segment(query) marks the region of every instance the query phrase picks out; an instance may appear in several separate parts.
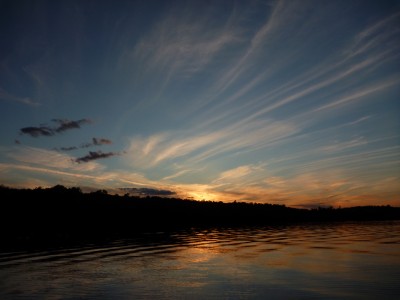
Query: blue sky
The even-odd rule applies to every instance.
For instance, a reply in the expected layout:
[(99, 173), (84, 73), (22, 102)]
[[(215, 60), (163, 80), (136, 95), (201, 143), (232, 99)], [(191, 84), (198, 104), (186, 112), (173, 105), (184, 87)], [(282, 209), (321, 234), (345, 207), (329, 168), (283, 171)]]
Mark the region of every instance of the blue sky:
[(202, 200), (267, 202), (302, 207), (324, 205), (343, 206), (400, 204), (400, 124), (399, 120), (400, 70), (400, 1), (299, 1), (0, 1), (0, 33), (2, 44), (0, 51), (0, 182), (5, 185), (20, 187), (52, 186), (58, 184), (116, 191), (121, 187)]

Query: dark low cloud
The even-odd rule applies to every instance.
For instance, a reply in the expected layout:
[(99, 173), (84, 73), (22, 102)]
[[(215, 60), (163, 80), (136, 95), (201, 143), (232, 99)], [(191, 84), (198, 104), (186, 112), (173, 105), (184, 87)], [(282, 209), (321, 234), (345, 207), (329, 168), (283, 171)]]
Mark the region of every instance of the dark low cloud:
[(93, 146), (93, 144), (91, 143), (84, 143), (80, 145), (79, 148), (88, 148)]
[(84, 143), (82, 144), (78, 147), (75, 146), (67, 147), (56, 148), (55, 150), (59, 150), (66, 151), (76, 150), (80, 148), (83, 149), (83, 148), (87, 148), (95, 146), (108, 145), (112, 144), (112, 141), (108, 139), (102, 138), (92, 138), (93, 143)]
[(148, 196), (169, 196), (176, 195), (176, 192), (169, 190), (164, 190), (149, 188), (121, 188), (119, 189), (123, 191), (129, 193), (133, 195)]
[(297, 205), (295, 205), (296, 208), (307, 209), (325, 208), (327, 208), (332, 207), (326, 203), (320, 202), (316, 202), (318, 203), (305, 203)]
[(92, 143), (87, 143), (81, 144), (80, 148), (86, 148), (94, 146), (108, 145), (112, 144), (112, 141), (108, 139), (102, 138), (94, 138), (93, 136), (92, 141)]
[(41, 126), (39, 127), (25, 127), (20, 129), (20, 133), (23, 134), (27, 134), (33, 137), (46, 136), (52, 136), (54, 135), (54, 131), (52, 128), (45, 126)]
[(77, 147), (73, 146), (71, 147), (61, 147), (60, 150), (65, 151), (70, 151), (78, 149)]
[(77, 129), (81, 128), (81, 125), (91, 123), (92, 121), (88, 119), (83, 119), (75, 121), (70, 120), (66, 119), (54, 119), (50, 120), (58, 124), (58, 126), (54, 127), (49, 126), (45, 125), (41, 125), (38, 127), (30, 126), (32, 127), (25, 127), (20, 129), (20, 134), (25, 134), (29, 135), (33, 137), (46, 136), (52, 136), (56, 134), (57, 133), (61, 133), (67, 130), (72, 129)]
[(100, 145), (107, 145), (112, 144), (112, 141), (108, 139), (102, 138), (95, 138), (91, 139), (93, 140), (93, 145), (99, 146)]
[(118, 155), (120, 155), (119, 153), (113, 152), (104, 153), (101, 151), (89, 151), (89, 154), (85, 156), (75, 159), (75, 162), (80, 163), (84, 162), (88, 162), (94, 160), (106, 158)]
[(58, 127), (54, 129), (55, 131), (59, 133), (70, 129), (78, 129), (84, 124), (90, 124), (91, 122), (91, 120), (87, 119), (82, 119), (75, 121), (70, 120), (66, 119), (52, 119), (52, 121), (58, 123), (59, 125)]

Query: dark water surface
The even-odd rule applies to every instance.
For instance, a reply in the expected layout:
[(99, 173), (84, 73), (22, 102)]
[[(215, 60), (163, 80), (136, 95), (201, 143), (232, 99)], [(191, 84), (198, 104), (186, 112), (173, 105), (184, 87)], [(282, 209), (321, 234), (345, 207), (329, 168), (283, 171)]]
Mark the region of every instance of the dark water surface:
[(0, 253), (0, 299), (399, 299), (400, 289), (400, 221), (385, 222), (348, 223), (342, 224), (310, 224), (256, 228), (224, 228), (189, 230), (170, 233), (143, 234), (128, 240), (118, 240), (105, 244), (87, 244), (73, 247), (31, 251), (12, 251)]

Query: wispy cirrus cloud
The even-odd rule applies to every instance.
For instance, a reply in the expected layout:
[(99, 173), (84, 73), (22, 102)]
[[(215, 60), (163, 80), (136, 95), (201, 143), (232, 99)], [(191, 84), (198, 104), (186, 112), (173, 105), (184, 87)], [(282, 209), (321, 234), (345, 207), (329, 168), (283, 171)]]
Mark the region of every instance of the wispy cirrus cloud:
[(250, 165), (243, 165), (238, 167), (222, 172), (220, 175), (214, 182), (227, 181), (225, 180), (238, 179), (244, 177), (248, 175), (254, 170), (254, 166)]
[(363, 100), (363, 98), (370, 96), (394, 86), (397, 86), (400, 82), (400, 77), (395, 78), (390, 78), (386, 80), (379, 82), (375, 83), (371, 86), (366, 87), (362, 89), (359, 89), (352, 93), (347, 92), (347, 93), (338, 99), (334, 99), (326, 104), (316, 108), (312, 111), (313, 113), (318, 112), (324, 110), (328, 110), (336, 108), (358, 100)]
[(96, 170), (98, 171), (103, 169), (103, 167), (95, 162), (91, 162), (83, 165), (74, 163), (75, 158), (73, 157), (57, 151), (50, 150), (22, 145), (18, 146), (8, 150), (3, 150), (7, 157), (11, 158), (18, 162), (41, 166), (47, 168), (66, 169), (78, 171), (83, 171), (87, 172)]
[[(400, 20), (400, 12), (396, 12), (391, 15), (376, 22), (370, 25), (356, 35), (350, 48), (343, 52), (349, 57), (353, 57), (365, 53), (375, 51), (379, 51), (379, 47), (383, 44), (389, 41), (393, 41), (397, 36), (400, 30), (398, 27), (398, 24)], [(393, 45), (391, 42), (391, 48), (391, 49)]]
[[(122, 190), (130, 192), (134, 194), (147, 195), (170, 196), (177, 195), (174, 190), (174, 186), (150, 180), (141, 174), (133, 172), (128, 172), (121, 170), (108, 171), (96, 162), (88, 162), (84, 164), (78, 164), (73, 162), (68, 156), (52, 151), (28, 147), (25, 152), (20, 148), (14, 153), (15, 163), (0, 163), (0, 178), (2, 182), (11, 186), (15, 186), (20, 187), (21, 181), (17, 183), (13, 181), (13, 176), (14, 171), (22, 172), (26, 175), (27, 181), (22, 181), (23, 187), (29, 186), (33, 188), (39, 186), (50, 186), (61, 183), (67, 186), (79, 186), (83, 188), (90, 187), (90, 191), (97, 188), (105, 189), (120, 194)], [(33, 149), (34, 155), (31, 157), (25, 154), (32, 152)], [(44, 158), (46, 156), (50, 158), (47, 162)], [(30, 179), (34, 173), (34, 182)], [(184, 195), (179, 192), (180, 196)], [(66, 159), (59, 159), (63, 157)]]
[[(307, 171), (301, 174), (283, 177), (274, 175), (267, 169), (261, 169), (251, 170), (251, 166), (240, 166), (240, 167), (222, 172), (217, 180), (207, 188), (210, 194), (216, 195), (225, 199), (230, 200), (276, 203), (289, 203), (293, 206), (303, 207), (303, 205), (309, 203), (308, 208), (312, 207), (329, 205), (338, 206), (348, 206), (349, 201), (355, 203), (363, 203), (363, 199), (358, 195), (363, 195), (370, 200), (373, 199), (382, 203), (393, 205), (399, 204), (396, 195), (400, 191), (395, 182), (395, 178), (399, 179), (399, 177), (388, 176), (385, 180), (372, 181), (374, 185), (364, 179), (348, 173), (346, 169), (336, 167), (315, 171)], [(385, 190), (386, 200), (382, 196), (382, 190)], [(219, 180), (225, 178), (222, 185)], [(248, 181), (244, 184), (241, 184), (243, 180)]]
[[(330, 203), (344, 203), (346, 197), (352, 198), (354, 193), (363, 193), (371, 198), (379, 196), (367, 188), (382, 176), (395, 176), (385, 167), (396, 162), (396, 148), (384, 147), (385, 134), (379, 142), (364, 131), (358, 130), (359, 126), (366, 128), (366, 123), (377, 122), (372, 111), (357, 109), (366, 107), (381, 96), (394, 91), (399, 82), (399, 76), (382, 71), (399, 58), (399, 44), (395, 38), (398, 27), (398, 14), (363, 26), (351, 28), (347, 37), (332, 47), (327, 36), (313, 29), (325, 15), (320, 16), (322, 5), (307, 13), (307, 23), (303, 17), (308, 5), (316, 5), (311, 2), (300, 5), (289, 5), (284, 1), (277, 1), (264, 12), (265, 20), (247, 41), (239, 38), (236, 42), (242, 46), (241, 50), (235, 53), (234, 59), (217, 71), (213, 82), (197, 95), (193, 95), (193, 105), (187, 111), (192, 118), (191, 126), (186, 130), (161, 131), (144, 137), (134, 137), (131, 141), (126, 159), (144, 170), (164, 168), (170, 171), (161, 180), (178, 182), (192, 176), (197, 167), (207, 165), (204, 173), (209, 172), (209, 160), (220, 156), (224, 162), (230, 157), (260, 150), (264, 151), (266, 168), (256, 168), (257, 163), (240, 165), (223, 171), (217, 176), (204, 175), (207, 179), (198, 189), (198, 195), (208, 195), (212, 198), (239, 199), (258, 201), (302, 201), (306, 203)], [(326, 55), (312, 57), (316, 48), (326, 43)], [(304, 40), (300, 47), (291, 47), (297, 39)], [(305, 59), (307, 64), (298, 68), (297, 62)], [(181, 168), (174, 169), (170, 165), (179, 162)], [(318, 173), (326, 175), (326, 180), (318, 179)], [(368, 171), (368, 165), (378, 167), (373, 171)], [(337, 26), (344, 26), (339, 19)], [(384, 34), (377, 34), (384, 29)], [(348, 180), (347, 186), (343, 180)]]
[(34, 101), (32, 98), (28, 97), (22, 97), (11, 94), (7, 92), (7, 91), (0, 87), (0, 100), (8, 101), (13, 102), (19, 103), (30, 106), (36, 107), (41, 105), (41, 103)]
[(202, 134), (195, 135), (191, 130), (172, 133), (165, 133), (151, 136), (146, 139), (138, 137), (132, 139), (129, 149), (127, 151), (128, 160), (148, 168), (153, 167), (163, 162), (172, 160), (178, 158), (186, 157), (190, 162), (198, 162), (223, 153), (227, 154), (245, 149), (251, 149), (255, 150), (260, 148), (296, 133), (298, 129), (295, 125), (288, 123), (269, 120), (265, 121), (250, 122), (246, 124), (234, 124), (223, 129), (212, 132), (206, 132)]
[[(185, 76), (203, 69), (219, 52), (229, 45), (239, 41), (241, 38), (238, 31), (231, 27), (228, 18), (226, 22), (216, 22), (212, 18), (212, 10), (206, 12), (199, 18), (194, 18), (193, 14), (198, 14), (192, 11), (188, 14), (187, 10), (181, 7), (176, 7), (171, 9), (172, 13), (166, 14), (136, 45), (133, 51), (133, 58), (137, 60), (146, 62), (147, 71), (153, 71), (161, 70)], [(210, 22), (214, 22), (213, 30), (209, 30)]]
[[(233, 68), (234, 72), (229, 76), (230, 72), (226, 72), (218, 88), (214, 87), (210, 101), (214, 101), (220, 97), (218, 91), (226, 90), (222, 101), (218, 101), (218, 105), (210, 107), (206, 114), (212, 116), (206, 124), (217, 124), (235, 116), (241, 116), (245, 110), (247, 120), (273, 115), (277, 110), (285, 109), (294, 104), (302, 109), (298, 113), (307, 108), (315, 113), (316, 103), (328, 108), (351, 102), (361, 102), (373, 93), (381, 93), (392, 90), (398, 85), (399, 76), (380, 77), (380, 82), (370, 78), (371, 74), (395, 61), (399, 56), (400, 47), (395, 38), (399, 30), (395, 24), (400, 19), (398, 13), (386, 19), (380, 20), (364, 29), (354, 33), (354, 38), (352, 42), (342, 44), (341, 49), (322, 59), (319, 63), (311, 64), (306, 68), (301, 68), (293, 72), (282, 81), (275, 82), (273, 78), (287, 73), (289, 67), (286, 62), (279, 61), (282, 57), (282, 52), (275, 58), (274, 53), (263, 59), (269, 62), (268, 67), (257, 73), (257, 76), (249, 76), (249, 70), (254, 70), (254, 66), (248, 70), (250, 61), (260, 61), (260, 54), (256, 55), (250, 46), (248, 52), (253, 54), (244, 55), (243, 70), (239, 65)], [(302, 59), (303, 52), (296, 52), (295, 48), (286, 47), (282, 51), (290, 58), (289, 62)], [(281, 35), (292, 28), (278, 22), (265, 32), (271, 34), (276, 30), (275, 34)], [(287, 8), (281, 10), (278, 3), (275, 9), (281, 20), (291, 19), (292, 10)], [(315, 23), (311, 21), (302, 27), (302, 31)], [(338, 93), (345, 100), (337, 103)], [(293, 36), (300, 35), (301, 30), (292, 32)], [(193, 116), (201, 120), (203, 114), (197, 114)], [(385, 34), (378, 34), (379, 30), (385, 28)], [(260, 33), (258, 40), (269, 41), (260, 37), (265, 35)], [(378, 47), (383, 44), (391, 45), (389, 47)], [(273, 45), (285, 44), (281, 41)], [(261, 48), (268, 52), (269, 47)], [(314, 100), (318, 94), (319, 101)], [(295, 18), (294, 23), (301, 20)], [(267, 20), (266, 28), (270, 27)], [(242, 69), (238, 73), (236, 68)], [(350, 90), (353, 95), (348, 95)], [(200, 101), (204, 104), (203, 97)], [(379, 36), (379, 42), (375, 40)]]
[[(174, 191), (180, 196), (198, 199), (253, 201), (296, 204), (311, 207), (316, 204), (345, 203), (346, 198), (361, 204), (362, 197), (389, 203), (382, 195), (391, 199), (400, 194), (393, 183), (399, 178), (398, 129), (396, 97), (400, 80), (396, 68), (400, 57), (399, 28), (400, 14), (395, 4), (376, 5), (373, 0), (348, 4), (339, 2), (273, 0), (269, 1), (216, 1), (205, 5), (199, 1), (179, 2), (161, 6), (155, 11), (146, 5), (126, 4), (133, 12), (144, 13), (143, 18), (130, 18), (130, 12), (119, 11), (117, 6), (108, 12), (93, 7), (93, 15), (107, 16), (99, 26), (104, 38), (99, 44), (81, 24), (59, 28), (73, 47), (60, 47), (49, 42), (45, 55), (23, 67), (25, 79), (5, 81), (11, 90), (21, 86), (21, 95), (36, 95), (31, 98), (5, 100), (27, 104), (37, 98), (56, 109), (88, 109), (98, 116), (108, 107), (107, 95), (113, 95), (117, 105), (97, 128), (122, 135), (114, 139), (119, 148), (128, 145), (126, 155), (102, 165), (102, 160), (120, 154), (113, 151), (96, 151), (111, 144), (111, 140), (99, 137), (94, 132), (78, 141), (69, 139), (59, 150), (69, 152), (55, 156), (56, 151), (21, 155), (15, 163), (21, 171), (26, 164), (34, 175), (52, 174), (61, 180), (65, 177), (80, 183), (80, 179), (100, 185)], [(47, 124), (21, 128), (20, 134), (35, 137), (57, 137), (33, 142), (55, 147), (46, 143), (60, 140), (62, 133), (86, 126), (88, 120), (55, 119)], [(93, 88), (93, 82), (108, 82), (107, 92), (98, 96)], [(25, 44), (36, 45), (37, 35), (28, 38), (20, 37)], [(76, 31), (90, 39), (88, 44), (74, 38)], [(14, 61), (30, 61), (29, 55), (16, 55)], [(82, 54), (96, 51), (101, 50), (87, 62)], [(80, 102), (97, 99), (96, 105), (80, 106)], [(19, 65), (5, 62), (9, 69), (21, 69)], [(20, 77), (17, 71), (3, 78)], [(35, 47), (25, 47), (35, 57)], [(86, 9), (85, 3), (76, 7)], [(90, 170), (94, 164), (100, 168)]]
[(192, 171), (189, 169), (184, 169), (186, 170), (181, 170), (177, 172), (175, 172), (172, 174), (166, 176), (162, 178), (162, 180), (166, 180), (165, 181), (177, 178), (182, 176)]

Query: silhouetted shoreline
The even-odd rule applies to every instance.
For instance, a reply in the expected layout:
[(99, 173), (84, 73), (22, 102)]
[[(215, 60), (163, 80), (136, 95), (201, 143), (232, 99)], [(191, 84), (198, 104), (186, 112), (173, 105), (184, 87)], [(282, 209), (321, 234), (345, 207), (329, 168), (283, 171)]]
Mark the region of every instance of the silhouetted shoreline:
[(329, 222), (395, 220), (400, 220), (400, 207), (382, 206), (363, 206), (347, 208), (332, 208), (300, 209), (287, 207), (283, 205), (236, 202), (226, 203), (220, 202), (187, 200), (175, 198), (124, 196), (110, 195), (104, 190), (83, 194), (79, 188), (68, 188), (58, 185), (52, 188), (17, 189), (0, 186), (1, 210), (1, 228), (2, 240), (10, 244), (27, 243), (50, 243), (59, 241), (98, 240), (105, 240), (117, 237), (128, 237), (141, 232), (174, 230), (197, 227), (224, 226), (259, 226), (279, 224), (290, 224), (302, 222)]

